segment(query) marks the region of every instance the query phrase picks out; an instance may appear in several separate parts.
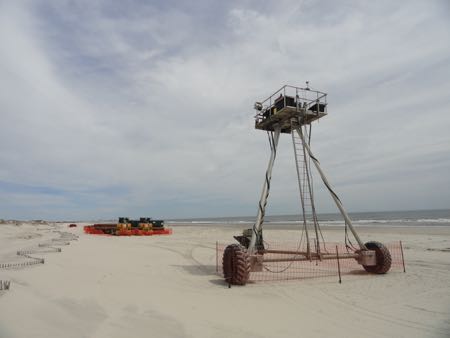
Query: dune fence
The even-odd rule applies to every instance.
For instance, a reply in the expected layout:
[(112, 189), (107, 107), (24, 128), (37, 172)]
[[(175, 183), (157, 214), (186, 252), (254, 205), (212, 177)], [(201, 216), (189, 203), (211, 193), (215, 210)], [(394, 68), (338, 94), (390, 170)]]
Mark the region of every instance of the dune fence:
[(44, 243), (39, 243), (37, 249), (19, 250), (16, 253), (17, 255), (27, 259), (26, 261), (5, 263), (0, 263), (0, 268), (6, 269), (11, 268), (21, 268), (34, 265), (40, 264), (44, 264), (46, 260), (42, 257), (38, 257), (42, 254), (54, 253), (63, 251), (58, 246), (70, 245), (70, 242), (78, 239), (78, 236), (67, 232), (55, 230), (52, 232), (60, 234), (58, 238), (54, 238)]
[[(343, 275), (359, 275), (370, 274), (353, 258), (345, 258), (356, 251), (356, 248), (351, 248), (342, 243), (321, 243), (319, 251), (326, 258), (319, 260), (307, 260), (302, 252), (306, 251), (306, 246), (304, 243), (292, 242), (264, 242), (265, 250), (269, 252), (264, 253), (262, 266), (258, 270), (250, 272), (249, 282), (261, 282), (295, 280), (300, 280), (327, 277), (336, 277), (337, 281), (341, 282)], [(390, 271), (406, 272), (403, 253), (402, 242), (384, 243), (389, 251), (392, 259)], [(223, 276), (222, 259), (225, 248), (232, 243), (226, 243), (216, 242), (216, 273)], [(311, 252), (317, 252), (317, 248), (313, 247)]]
[(9, 290), (10, 288), (10, 281), (8, 280), (0, 280), (0, 291), (3, 290)]

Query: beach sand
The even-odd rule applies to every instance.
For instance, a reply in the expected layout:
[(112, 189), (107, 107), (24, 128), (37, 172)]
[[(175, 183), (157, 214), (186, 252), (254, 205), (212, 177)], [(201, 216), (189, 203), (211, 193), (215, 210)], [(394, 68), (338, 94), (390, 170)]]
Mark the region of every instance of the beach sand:
[[(0, 291), (0, 337), (253, 337), (450, 337), (450, 227), (361, 227), (357, 230), (364, 241), (375, 240), (382, 242), (403, 241), (404, 245), (407, 273), (397, 271), (383, 275), (364, 274), (344, 275), (342, 285), (335, 277), (263, 283), (252, 283), (242, 287), (228, 287), (220, 276), (216, 275), (216, 259), (215, 244), (217, 240), (233, 243), (232, 236), (239, 234), (243, 227), (236, 225), (175, 225), (172, 236), (133, 237), (115, 237), (83, 234), (81, 223), (74, 229), (61, 224), (0, 224), (0, 263), (23, 262), (28, 260), (15, 254), (19, 250), (36, 250), (39, 244), (60, 244), (61, 252), (50, 252), (32, 255), (45, 258), (45, 263), (25, 267), (0, 269), (0, 280), (11, 280), (10, 290)], [(291, 239), (299, 233), (294, 230), (278, 230), (273, 228), (266, 229), (265, 238), (278, 240)], [(325, 227), (324, 234), (328, 241), (343, 241), (343, 230), (338, 227)], [(80, 237), (68, 245), (50, 240), (61, 236), (55, 229), (75, 234)]]

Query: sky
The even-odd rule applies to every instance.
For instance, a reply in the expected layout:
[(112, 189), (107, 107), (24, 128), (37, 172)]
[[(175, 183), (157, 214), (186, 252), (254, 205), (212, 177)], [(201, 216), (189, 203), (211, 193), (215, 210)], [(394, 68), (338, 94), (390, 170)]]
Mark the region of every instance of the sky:
[[(313, 125), (311, 147), (348, 211), (364, 211), (434, 209), (450, 208), (450, 6), (448, 1), (205, 1), (96, 1), (16, 1), (0, 0), (0, 219), (102, 219), (120, 216), (174, 218), (255, 215), (270, 152), (266, 133), (254, 129), (253, 103), (266, 97), (285, 84), (303, 86), (308, 80), (311, 87), (328, 93), (328, 115)], [(267, 214), (292, 214), (300, 212), (294, 161), (290, 135), (283, 135), (280, 140), (268, 205)], [(318, 213), (336, 211), (330, 196), (315, 178)]]

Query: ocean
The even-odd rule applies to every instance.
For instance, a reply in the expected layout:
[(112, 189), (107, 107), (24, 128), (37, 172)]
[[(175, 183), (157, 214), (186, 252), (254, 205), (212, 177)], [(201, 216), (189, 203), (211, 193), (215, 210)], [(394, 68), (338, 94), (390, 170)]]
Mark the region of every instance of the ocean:
[[(354, 225), (363, 226), (450, 226), (450, 209), (444, 209), (442, 210), (425, 210), (403, 211), (362, 212), (348, 213)], [(255, 223), (256, 215), (254, 216), (232, 217), (202, 218), (193, 218), (166, 220), (172, 224), (251, 224)], [(266, 215), (264, 222), (266, 224), (291, 224), (293, 225), (302, 223), (300, 215)], [(334, 226), (345, 225), (342, 216), (338, 213), (324, 213), (318, 215), (319, 224), (323, 226)]]

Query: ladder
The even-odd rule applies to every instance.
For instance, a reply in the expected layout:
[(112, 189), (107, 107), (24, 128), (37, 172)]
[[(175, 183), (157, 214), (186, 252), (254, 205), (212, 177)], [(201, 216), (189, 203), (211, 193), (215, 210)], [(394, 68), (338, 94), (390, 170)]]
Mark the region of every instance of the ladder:
[(308, 135), (306, 125), (292, 127), (291, 131), (295, 160), (300, 197), (302, 214), (303, 228), (306, 236), (307, 256), (311, 260), (311, 247), (309, 233), (309, 229), (314, 229), (315, 237), (314, 250), (320, 260), (319, 225), (315, 208), (313, 186), (311, 171), (311, 159), (303, 143), (302, 139), (306, 141), (308, 139)]

